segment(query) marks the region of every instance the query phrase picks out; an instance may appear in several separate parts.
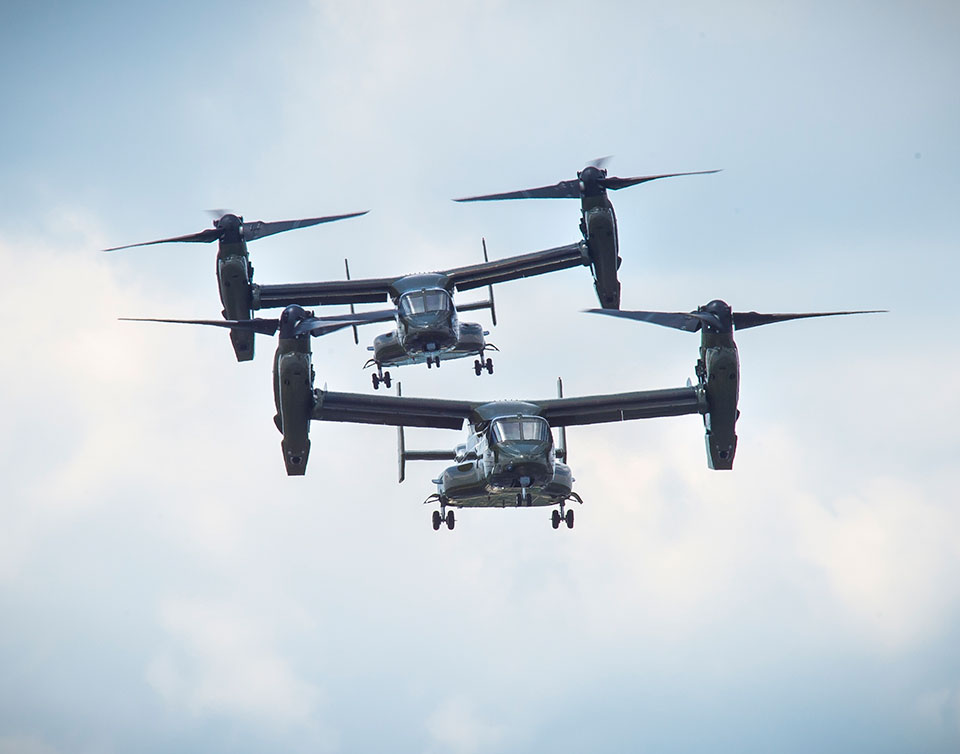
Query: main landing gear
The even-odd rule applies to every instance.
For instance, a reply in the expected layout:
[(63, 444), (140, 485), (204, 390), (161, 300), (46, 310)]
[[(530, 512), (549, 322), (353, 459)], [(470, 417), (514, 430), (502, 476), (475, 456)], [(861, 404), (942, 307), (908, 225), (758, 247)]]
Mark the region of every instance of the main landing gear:
[(381, 382), (388, 390), (391, 386), (391, 377), (389, 371), (383, 372), (379, 372), (379, 368), (377, 373), (372, 374), (372, 382), (374, 390), (379, 389)]
[(436, 366), (436, 368), (440, 369), (440, 360), (441, 362), (440, 356), (427, 356), (426, 362), (428, 369), (432, 366)]
[(493, 375), (493, 364), (492, 359), (488, 357), (484, 362), (479, 359), (475, 360), (474, 366), (475, 375), (480, 376), (484, 369), (490, 374)]
[(553, 529), (558, 529), (562, 521), (566, 524), (567, 528), (572, 529), (574, 525), (574, 513), (573, 509), (567, 509), (564, 515), (564, 502), (560, 501), (560, 510), (553, 510), (551, 516), (551, 521)]
[(453, 530), (455, 525), (455, 518), (453, 510), (449, 510), (444, 514), (443, 510), (445, 506), (441, 505), (441, 511), (434, 511), (432, 515), (432, 524), (435, 531), (440, 529), (444, 522), (449, 530)]

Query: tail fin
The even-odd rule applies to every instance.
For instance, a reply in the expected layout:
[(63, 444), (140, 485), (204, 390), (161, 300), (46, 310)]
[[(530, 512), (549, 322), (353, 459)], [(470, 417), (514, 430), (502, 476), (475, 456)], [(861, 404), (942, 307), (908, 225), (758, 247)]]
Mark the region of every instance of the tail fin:
[[(473, 311), (483, 309), (489, 309), (491, 314), (492, 324), (497, 326), (497, 318), (492, 284), (488, 286), (488, 299), (484, 301), (479, 301), (457, 306), (457, 311), (462, 312)], [(485, 238), (482, 241), (485, 262), (489, 261), (486, 247)]]
[[(358, 329), (356, 325), (352, 326), (355, 344), (359, 344)], [(348, 261), (345, 257), (344, 261), (345, 265), (346, 278), (348, 281), (351, 279)], [(355, 307), (353, 303), (348, 306), (350, 306), (350, 313), (355, 315)]]
[[(488, 285), (488, 301), (493, 325), (496, 326), (497, 322), (496, 312), (492, 285)], [(489, 262), (485, 239), (486, 238), (482, 238), (482, 244), (485, 263)]]
[[(405, 445), (404, 426), (397, 426), (398, 454), (398, 483), (402, 483), (405, 478), (405, 463), (409, 460), (455, 460), (456, 456), (455, 452), (451, 450), (437, 450), (407, 451)], [(397, 395), (401, 397), (401, 384), (398, 380), (397, 385)]]
[[(559, 441), (557, 449), (557, 457), (566, 463), (567, 461), (567, 448), (566, 427), (559, 427)], [(558, 398), (563, 398), (563, 391), (562, 378), (558, 376), (557, 387)]]

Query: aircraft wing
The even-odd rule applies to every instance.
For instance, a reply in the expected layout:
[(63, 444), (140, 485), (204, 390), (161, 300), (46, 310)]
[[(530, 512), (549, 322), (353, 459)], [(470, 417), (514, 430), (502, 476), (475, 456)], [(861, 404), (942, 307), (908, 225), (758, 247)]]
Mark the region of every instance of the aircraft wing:
[(448, 277), (458, 291), (468, 290), (506, 281), (538, 275), (577, 266), (588, 265), (589, 261), (585, 243), (581, 242), (518, 256), (510, 257), (447, 270), (444, 274)]
[(637, 419), (707, 413), (708, 405), (702, 390), (696, 387), (679, 388), (590, 396), (531, 401), (540, 407), (540, 414), (553, 427), (593, 424)]
[(343, 304), (375, 303), (389, 300), (389, 290), (396, 278), (380, 278), (280, 284), (253, 285), (254, 308), (281, 308), (293, 304), (304, 306)]
[(478, 402), (441, 399), (333, 392), (319, 391), (312, 418), (316, 420), (399, 426), (461, 429), (465, 420), (470, 416)]

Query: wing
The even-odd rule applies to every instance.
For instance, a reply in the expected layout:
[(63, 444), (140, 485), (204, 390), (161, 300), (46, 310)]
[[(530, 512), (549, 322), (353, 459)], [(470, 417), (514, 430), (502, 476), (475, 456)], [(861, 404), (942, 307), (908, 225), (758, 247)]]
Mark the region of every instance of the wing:
[(580, 242), (541, 251), (452, 269), (445, 272), (457, 290), (462, 291), (511, 280), (543, 274), (555, 271), (590, 264), (585, 242)]
[(478, 404), (474, 402), (454, 400), (331, 392), (333, 391), (319, 391), (312, 418), (318, 420), (371, 424), (459, 429)]
[(385, 278), (365, 279), (283, 284), (253, 285), (254, 308), (280, 308), (295, 304), (306, 306), (341, 304), (375, 303), (389, 300), (389, 288), (396, 278)]
[(602, 395), (531, 401), (540, 407), (540, 414), (553, 427), (603, 423), (636, 419), (708, 413), (708, 407), (703, 391), (695, 387), (680, 388)]

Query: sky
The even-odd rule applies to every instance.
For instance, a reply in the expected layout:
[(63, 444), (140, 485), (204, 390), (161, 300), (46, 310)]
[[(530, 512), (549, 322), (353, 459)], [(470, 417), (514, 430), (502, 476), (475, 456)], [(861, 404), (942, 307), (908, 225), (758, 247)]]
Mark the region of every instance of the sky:
[[(7, 323), (0, 359), (0, 754), (191, 751), (398, 752), (954, 752), (960, 749), (960, 510), (956, 493), (959, 359), (952, 306), (960, 264), (960, 8), (951, 2), (552, 2), (526, 1), (65, 3), (0, 3), (0, 249)], [(457, 205), (450, 198), (553, 184), (605, 154), (612, 176), (723, 169), (611, 193), (620, 225), (624, 308), (686, 311), (717, 297), (744, 311), (889, 310), (889, 314), (785, 323), (738, 334), (742, 370), (738, 452), (733, 472), (708, 471), (699, 416), (570, 429), (570, 461), (581, 497), (575, 530), (552, 531), (546, 510), (461, 510), (455, 531), (433, 532), (424, 500), (443, 464), (411, 463), (397, 485), (393, 428), (314, 423), (307, 476), (287, 478), (272, 417), (271, 340), (258, 337), (256, 360), (238, 365), (223, 331), (118, 322), (117, 317), (219, 317), (212, 247), (180, 244), (103, 255), (102, 248), (202, 230), (213, 207), (264, 221), (369, 210), (369, 216), (256, 241), (250, 248), (257, 282), (339, 279), (347, 256), (355, 278), (441, 269), (479, 261), (482, 237), (495, 258), (578, 241), (578, 205), (564, 200)], [(552, 397), (559, 375), (569, 396), (679, 386), (694, 374), (696, 335), (580, 313), (597, 304), (587, 269), (575, 269), (496, 287), (499, 325), (476, 313), (499, 349), (495, 374), (475, 377), (468, 361), (393, 370), (407, 394), (482, 399)], [(369, 393), (366, 345), (377, 326), (314, 340), (318, 387)], [(459, 432), (409, 430), (407, 447), (450, 448), (464, 439)]]

